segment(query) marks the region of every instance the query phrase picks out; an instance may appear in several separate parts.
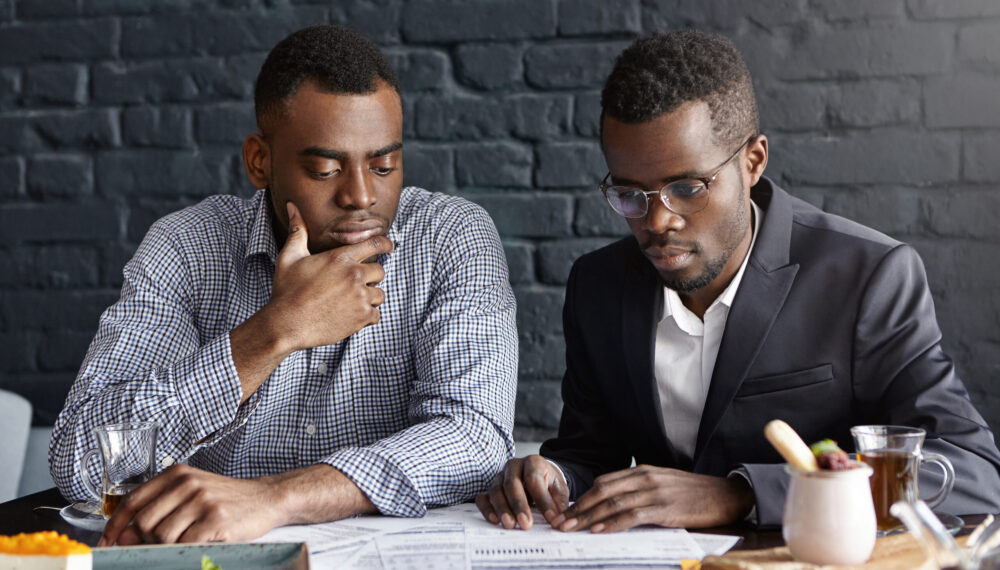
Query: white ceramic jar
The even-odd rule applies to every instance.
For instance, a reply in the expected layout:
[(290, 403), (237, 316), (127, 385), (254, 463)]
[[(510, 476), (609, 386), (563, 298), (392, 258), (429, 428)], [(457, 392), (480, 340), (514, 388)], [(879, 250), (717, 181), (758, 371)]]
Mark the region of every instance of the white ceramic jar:
[(856, 468), (842, 471), (804, 471), (788, 466), (786, 470), (791, 476), (783, 514), (783, 537), (793, 556), (800, 561), (816, 564), (863, 564), (870, 557), (876, 538), (876, 521), (869, 481), (873, 470), (863, 463), (852, 462)]

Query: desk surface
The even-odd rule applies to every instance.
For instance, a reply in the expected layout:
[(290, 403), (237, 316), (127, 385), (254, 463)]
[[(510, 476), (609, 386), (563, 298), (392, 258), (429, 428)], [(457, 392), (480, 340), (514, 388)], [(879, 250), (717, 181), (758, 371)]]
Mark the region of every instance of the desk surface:
[[(4, 503), (0, 503), (0, 534), (6, 535), (47, 530), (54, 530), (93, 547), (100, 538), (100, 533), (80, 529), (69, 524), (60, 517), (58, 509), (68, 504), (56, 488), (52, 488)], [(742, 550), (751, 550), (775, 547), (784, 544), (779, 530), (758, 531), (747, 527), (736, 526), (707, 529), (699, 529), (698, 532), (742, 536), (743, 540), (733, 549)], [(962, 515), (965, 526), (960, 534), (967, 533), (986, 517), (982, 515)]]

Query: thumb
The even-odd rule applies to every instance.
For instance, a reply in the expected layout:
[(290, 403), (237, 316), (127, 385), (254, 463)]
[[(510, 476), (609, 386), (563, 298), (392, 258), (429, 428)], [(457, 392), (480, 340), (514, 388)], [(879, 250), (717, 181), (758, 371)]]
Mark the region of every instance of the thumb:
[(282, 249), (277, 256), (276, 264), (278, 269), (283, 269), (293, 264), (301, 259), (310, 255), (308, 248), (308, 233), (304, 222), (295, 204), (290, 201), (286, 203), (289, 221), (286, 241)]

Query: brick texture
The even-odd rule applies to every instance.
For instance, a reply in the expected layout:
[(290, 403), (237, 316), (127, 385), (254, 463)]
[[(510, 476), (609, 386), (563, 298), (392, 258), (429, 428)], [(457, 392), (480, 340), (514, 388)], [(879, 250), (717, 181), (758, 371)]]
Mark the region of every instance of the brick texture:
[(563, 286), (575, 257), (629, 233), (625, 222), (611, 211), (595, 188), (606, 169), (598, 144), (601, 87), (617, 55), (638, 33), (694, 26), (730, 36), (744, 54), (757, 86), (762, 126), (771, 143), (767, 173), (797, 196), (913, 244), (924, 257), (948, 351), (992, 427), (1000, 429), (1000, 390), (993, 382), (1000, 370), (1000, 266), (995, 260), (1000, 238), (995, 218), (1000, 206), (1000, 51), (1000, 2), (991, 0), (479, 0), (0, 0), (0, 385), (33, 399), (38, 424), (53, 422), (96, 326), (97, 315), (117, 297), (122, 268), (154, 220), (213, 193), (253, 193), (241, 166), (239, 145), (255, 127), (252, 99), (255, 76), (273, 43), (299, 27), (326, 22), (350, 25), (382, 45), (400, 75), (404, 108), (404, 183), (461, 195), (486, 207), (500, 231), (517, 300), (521, 344), (516, 437), (538, 440), (554, 433), (561, 407), (558, 384), (564, 367), (561, 316)]

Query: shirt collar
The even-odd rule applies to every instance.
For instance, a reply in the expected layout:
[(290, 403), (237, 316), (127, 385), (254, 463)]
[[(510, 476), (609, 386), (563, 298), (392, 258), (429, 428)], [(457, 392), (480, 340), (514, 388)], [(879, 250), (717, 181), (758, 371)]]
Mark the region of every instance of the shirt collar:
[[(271, 204), (268, 189), (261, 189), (254, 195), (255, 211), (251, 222), (246, 259), (256, 255), (264, 255), (274, 264), (279, 250), (273, 229), (272, 220)], [(405, 214), (403, 210), (404, 199), (408, 194), (406, 187), (401, 192), (399, 207), (387, 233), (387, 238), (398, 248), (402, 241), (399, 227)], [(378, 261), (383, 262), (388, 254), (381, 254)]]
[[(762, 218), (762, 210), (751, 200), (754, 222), (754, 227), (750, 246), (737, 273), (723, 292), (713, 302), (706, 311), (706, 314), (718, 305), (723, 305), (730, 308), (735, 297), (758, 236)], [(683, 304), (675, 290), (664, 287), (664, 299), (662, 320), (669, 316), (673, 316), (675, 311), (679, 313), (681, 309), (690, 313)], [(692, 317), (700, 321), (691, 313)], [(676, 317), (676, 321), (681, 322)]]
[(256, 255), (264, 255), (274, 264), (278, 250), (272, 226), (272, 215), (268, 189), (260, 189), (254, 197), (255, 209), (250, 228), (246, 259)]

